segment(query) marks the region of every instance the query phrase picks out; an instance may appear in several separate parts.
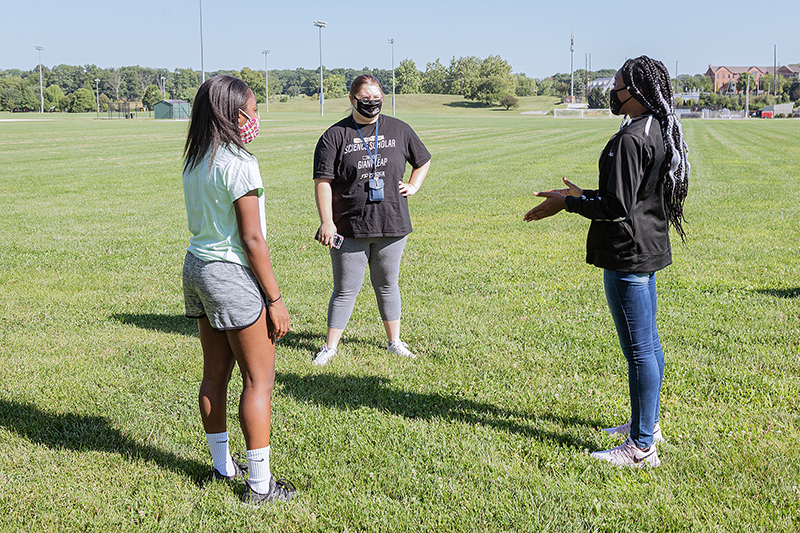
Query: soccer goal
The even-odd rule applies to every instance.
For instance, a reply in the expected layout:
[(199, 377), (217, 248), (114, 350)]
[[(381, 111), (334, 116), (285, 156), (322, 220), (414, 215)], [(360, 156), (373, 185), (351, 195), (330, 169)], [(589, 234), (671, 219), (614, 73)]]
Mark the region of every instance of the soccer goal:
[(564, 109), (556, 108), (554, 111), (554, 118), (613, 118), (614, 117), (609, 109)]

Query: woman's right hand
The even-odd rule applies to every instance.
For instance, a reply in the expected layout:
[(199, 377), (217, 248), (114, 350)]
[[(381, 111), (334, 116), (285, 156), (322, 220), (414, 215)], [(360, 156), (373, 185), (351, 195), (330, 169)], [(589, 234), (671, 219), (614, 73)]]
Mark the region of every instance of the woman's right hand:
[(288, 311), (281, 299), (276, 302), (269, 303), (268, 308), (269, 317), (273, 327), (269, 333), (270, 337), (275, 340), (281, 339), (283, 337), (287, 334), (290, 328), (290, 319)]
[(565, 196), (570, 196), (579, 197), (583, 195), (583, 190), (572, 183), (565, 178), (567, 177), (562, 177), (564, 184), (567, 185), (567, 189), (554, 190), (551, 192), (557, 192)]
[(332, 222), (326, 222), (321, 224), (318, 231), (317, 235), (317, 239), (321, 244), (329, 247), (330, 249), (333, 245), (333, 237), (337, 231), (336, 225)]

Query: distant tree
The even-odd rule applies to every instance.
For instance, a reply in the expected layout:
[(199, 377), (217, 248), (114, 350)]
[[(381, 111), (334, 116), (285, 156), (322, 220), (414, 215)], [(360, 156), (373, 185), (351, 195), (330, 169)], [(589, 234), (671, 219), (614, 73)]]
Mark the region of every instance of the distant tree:
[(595, 109), (606, 109), (610, 108), (610, 99), (609, 92), (598, 87), (595, 87), (590, 90), (588, 97), (588, 103), (590, 108)]
[(529, 78), (524, 75), (526, 74), (517, 74), (516, 77), (516, 96), (522, 96), (520, 97), (531, 96), (535, 96), (537, 93), (537, 83), (535, 79)]
[(254, 94), (257, 102), (264, 102), (266, 97), (266, 81), (263, 72), (254, 71), (247, 67), (244, 67), (241, 71), (241, 78), (250, 88)]
[(790, 99), (795, 102), (800, 101), (800, 80), (796, 79), (795, 80), (790, 87), (788, 94)]
[(44, 93), (45, 99), (45, 110), (60, 110), (60, 103), (61, 99), (65, 96), (64, 93), (58, 85), (51, 85), (46, 88)]
[[(737, 91), (744, 93), (746, 92), (748, 84), (748, 78), (747, 73), (743, 73), (745, 74), (740, 74), (736, 84)], [(750, 92), (752, 93), (755, 91), (756, 87), (755, 77), (750, 74), (749, 79)]]
[(95, 96), (91, 90), (82, 87), (74, 91), (70, 107), (70, 112), (80, 113), (96, 110), (96, 103)]
[(58, 105), (58, 109), (61, 111), (67, 111), (69, 108), (71, 101), (70, 95), (65, 95), (59, 99)]
[(158, 86), (153, 84), (153, 85), (148, 86), (143, 97), (142, 101), (142, 105), (148, 110), (152, 110), (154, 105), (159, 102), (163, 100), (163, 94), (161, 90)]
[(7, 111), (13, 111), (17, 109), (19, 104), (22, 100), (22, 93), (17, 87), (5, 87), (0, 90), (0, 109)]
[(441, 63), (438, 58), (435, 62), (426, 64), (426, 70), (423, 76), (421, 87), (423, 93), (432, 94), (447, 94), (448, 86), (448, 74), (447, 70)]
[(105, 79), (107, 85), (113, 90), (114, 94), (115, 100), (120, 100), (120, 92), (122, 88), (125, 83), (125, 79), (124, 74), (121, 68), (112, 68), (108, 70)]
[(303, 93), (302, 92), (300, 88), (296, 85), (292, 85), (294, 86), (290, 86), (286, 91), (286, 94), (290, 97), (296, 97)]
[(199, 88), (186, 88), (178, 91), (178, 98), (187, 102), (193, 103)]
[(155, 77), (155, 70), (148, 68), (144, 68), (136, 66), (132, 68), (134, 69), (136, 76), (136, 81), (138, 82), (138, 86), (142, 91), (138, 94), (144, 95), (148, 87), (149, 86), (154, 83)]
[(511, 95), (506, 95), (500, 99), (500, 105), (506, 107), (506, 110), (510, 110), (511, 106), (515, 108), (519, 107), (519, 100), (515, 97)]
[(332, 74), (323, 80), (325, 92), (327, 98), (342, 98), (348, 93), (345, 79), (342, 75)]
[(473, 56), (457, 58), (453, 57), (447, 72), (446, 83), (444, 88), (448, 94), (459, 94), (466, 97), (467, 94), (474, 94), (482, 76), (481, 72), (482, 66), (482, 62), (480, 58)]
[[(759, 82), (759, 88), (758, 86), (759, 91), (768, 92), (766, 93), (773, 94), (773, 83), (774, 79), (772, 74), (765, 74), (760, 77)], [(772, 103), (767, 105), (773, 105)]]
[(552, 78), (545, 78), (537, 81), (538, 95), (554, 95), (553, 90), (553, 82)]
[(464, 97), (469, 99), (481, 101), (487, 105), (491, 105), (495, 102), (497, 102), (504, 96), (515, 93), (515, 80), (511, 75), (511, 66), (499, 56), (489, 56), (482, 61), (478, 76), (479, 80), (477, 84), (474, 88), (470, 87), (465, 89)]
[[(347, 90), (344, 76), (339, 74), (328, 72), (323, 79), (325, 95), (326, 99), (342, 98), (347, 94)], [(319, 87), (319, 81), (318, 77), (313, 79), (309, 80), (309, 89), (313, 91), (313, 94), (318, 95)]]
[(415, 94), (420, 92), (421, 88), (423, 75), (417, 68), (413, 60), (409, 59), (404, 59), (396, 69), (395, 73), (397, 89), (397, 92), (401, 94)]
[(106, 94), (100, 94), (99, 99), (99, 101), (100, 111), (108, 112), (110, 104), (111, 100)]
[[(32, 110), (39, 109), (40, 105), (40, 100), (38, 94), (38, 83), (35, 92), (29, 86), (26, 80), (19, 76), (13, 75), (0, 79), (0, 108), (7, 111), (24, 110)], [(35, 81), (38, 81), (38, 76)]]
[(180, 68), (176, 68), (173, 73), (175, 87), (178, 92), (185, 89), (199, 88), (201, 81), (200, 73), (188, 68), (184, 69)]
[(55, 66), (52, 70), (52, 75), (50, 83), (57, 85), (67, 94), (71, 93), (83, 86), (86, 78), (85, 71), (81, 66), (61, 65)]
[(554, 85), (553, 90), (555, 94), (562, 97), (568, 95), (570, 90), (570, 86), (569, 83), (562, 82)]

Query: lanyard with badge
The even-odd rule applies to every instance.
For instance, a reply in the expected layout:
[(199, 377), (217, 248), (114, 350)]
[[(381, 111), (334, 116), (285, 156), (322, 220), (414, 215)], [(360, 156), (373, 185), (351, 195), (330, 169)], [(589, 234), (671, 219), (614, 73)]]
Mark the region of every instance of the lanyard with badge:
[(373, 202), (381, 202), (384, 198), (384, 180), (377, 177), (377, 154), (378, 136), (379, 118), (375, 124), (375, 134), (374, 155), (370, 149), (369, 146), (364, 137), (357, 122), (353, 119), (357, 130), (364, 145), (373, 164), (373, 171), (369, 180), (369, 200)]

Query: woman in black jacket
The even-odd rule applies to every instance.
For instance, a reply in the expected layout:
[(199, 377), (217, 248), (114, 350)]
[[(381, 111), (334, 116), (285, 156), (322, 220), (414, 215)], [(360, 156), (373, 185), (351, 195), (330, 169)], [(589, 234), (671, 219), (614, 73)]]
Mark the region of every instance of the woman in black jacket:
[(592, 453), (592, 457), (618, 465), (638, 467), (661, 465), (654, 445), (664, 440), (658, 423), (660, 391), (664, 373), (664, 357), (656, 325), (656, 289), (655, 272), (672, 263), (668, 229), (671, 222), (683, 240), (683, 204), (686, 197), (690, 167), (681, 127), (674, 113), (673, 95), (669, 73), (663, 64), (646, 56), (627, 61), (615, 75), (615, 88), (611, 91), (611, 109), (614, 114), (628, 115), (619, 131), (611, 138), (602, 152), (599, 163), (599, 184), (597, 190), (582, 190), (565, 179), (566, 189), (533, 193), (546, 200), (525, 214), (524, 221), (541, 220), (564, 209), (592, 220), (587, 238), (587, 262), (604, 269), (604, 284), (607, 301), (616, 327), (621, 347), (628, 362), (631, 419), (620, 426), (606, 429), (608, 433), (628, 436), (623, 444), (610, 450)]

